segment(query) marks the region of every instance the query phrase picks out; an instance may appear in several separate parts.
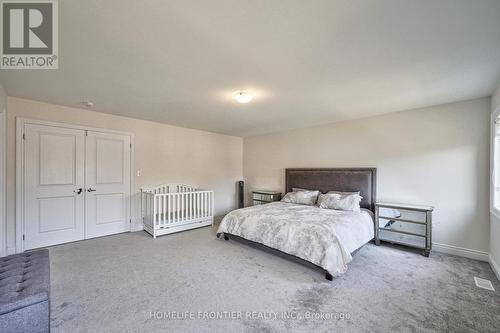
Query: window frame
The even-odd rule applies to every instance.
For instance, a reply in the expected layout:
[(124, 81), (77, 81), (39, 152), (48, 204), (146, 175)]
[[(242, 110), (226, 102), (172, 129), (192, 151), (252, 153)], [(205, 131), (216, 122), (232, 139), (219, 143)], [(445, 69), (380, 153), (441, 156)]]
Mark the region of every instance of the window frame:
[[(496, 142), (496, 126), (495, 121), (500, 118), (500, 106), (491, 113), (490, 129), (490, 213), (500, 220), (500, 207), (495, 207), (496, 196), (497, 194), (495, 188), (495, 159), (496, 155), (495, 150), (496, 152), (495, 146)], [(500, 162), (498, 166), (500, 170)]]

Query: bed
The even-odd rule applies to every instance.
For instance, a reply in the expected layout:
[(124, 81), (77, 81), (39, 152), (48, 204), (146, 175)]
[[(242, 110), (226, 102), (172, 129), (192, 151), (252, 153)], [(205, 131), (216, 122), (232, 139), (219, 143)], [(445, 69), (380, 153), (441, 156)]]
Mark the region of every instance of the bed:
[(316, 168), (312, 169), (285, 169), (286, 192), (291, 192), (293, 188), (316, 189), (324, 193), (331, 191), (341, 191), (346, 192), (359, 191), (363, 198), (360, 203), (361, 212), (340, 211), (290, 203), (278, 202), (239, 209), (231, 212), (224, 217), (218, 229), (217, 236), (227, 240), (231, 238), (244, 241), (257, 246), (273, 250), (300, 261), (309, 263), (324, 270), (326, 279), (331, 280), (336, 276), (343, 274), (347, 269), (347, 265), (352, 259), (352, 253), (374, 238), (374, 222), (373, 213), (375, 208), (376, 194), (376, 168)]

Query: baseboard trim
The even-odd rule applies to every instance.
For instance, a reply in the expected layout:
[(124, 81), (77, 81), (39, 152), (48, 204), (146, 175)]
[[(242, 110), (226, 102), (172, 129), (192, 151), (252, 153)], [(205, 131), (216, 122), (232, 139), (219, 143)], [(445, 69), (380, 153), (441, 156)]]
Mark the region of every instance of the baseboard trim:
[(492, 255), (490, 253), (489, 257), (489, 261), (490, 265), (498, 280), (500, 281), (500, 267), (494, 259)]
[(489, 262), (489, 253), (481, 251), (464, 248), (445, 244), (437, 243), (433, 243), (433, 250), (438, 252), (455, 255), (468, 258), (482, 261)]

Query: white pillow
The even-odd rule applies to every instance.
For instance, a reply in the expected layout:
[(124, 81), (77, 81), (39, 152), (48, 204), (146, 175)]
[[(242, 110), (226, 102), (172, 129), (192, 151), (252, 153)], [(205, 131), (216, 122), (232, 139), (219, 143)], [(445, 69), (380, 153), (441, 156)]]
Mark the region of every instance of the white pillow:
[(360, 206), (360, 202), (363, 198), (357, 193), (332, 193), (330, 192), (326, 194), (320, 194), (318, 200), (318, 205), (320, 208), (340, 210), (357, 212), (361, 212)]
[(282, 202), (299, 204), (306, 205), (315, 205), (317, 200), (318, 196), (321, 193), (318, 191), (312, 191), (302, 190), (300, 191), (287, 193), (281, 200)]
[(292, 188), (293, 193), (294, 192), (305, 191), (312, 191), (310, 190), (299, 188)]
[(360, 191), (345, 192), (341, 191), (328, 191), (327, 194), (337, 194), (346, 195), (355, 194), (360, 195)]

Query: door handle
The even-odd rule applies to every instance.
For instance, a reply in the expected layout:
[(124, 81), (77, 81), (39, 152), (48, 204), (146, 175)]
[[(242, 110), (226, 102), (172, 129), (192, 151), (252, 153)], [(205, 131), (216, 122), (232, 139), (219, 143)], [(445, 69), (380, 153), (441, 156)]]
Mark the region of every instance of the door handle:
[(89, 189), (88, 187), (87, 192), (92, 192), (96, 191), (96, 189), (90, 188)]
[(73, 191), (73, 192), (79, 195), (80, 194), (82, 193), (83, 189), (81, 188), (79, 188)]

